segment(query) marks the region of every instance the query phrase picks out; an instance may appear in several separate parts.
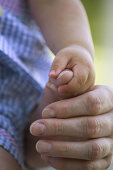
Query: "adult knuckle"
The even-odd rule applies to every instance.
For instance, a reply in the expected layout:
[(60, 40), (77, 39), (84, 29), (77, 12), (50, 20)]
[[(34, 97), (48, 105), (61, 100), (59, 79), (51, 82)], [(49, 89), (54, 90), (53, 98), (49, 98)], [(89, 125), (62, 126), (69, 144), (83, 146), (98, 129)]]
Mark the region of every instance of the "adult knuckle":
[(56, 102), (52, 104), (50, 104), (49, 108), (52, 110), (54, 110), (56, 118), (63, 118), (61, 117), (67, 115), (65, 114), (65, 112), (66, 114), (69, 109), (69, 107), (66, 107), (69, 105), (64, 103), (66, 102), (62, 101), (57, 101), (59, 102)]
[(62, 155), (66, 155), (70, 153), (71, 151), (71, 149), (69, 145), (67, 144), (63, 144), (59, 149), (59, 153)]
[(86, 119), (81, 121), (81, 124), (83, 137), (92, 138), (98, 135), (101, 129), (101, 124), (97, 119), (91, 118), (86, 118)]
[(66, 153), (70, 153), (72, 150), (70, 146), (68, 145), (66, 145), (64, 149), (65, 154)]
[(68, 102), (64, 101), (66, 102), (61, 102), (59, 114), (59, 116), (58, 114), (59, 118), (62, 118), (61, 115), (63, 115), (63, 118), (66, 118), (70, 116), (74, 111), (73, 106), (71, 108), (71, 106), (70, 102)]
[(89, 103), (87, 107), (89, 108), (87, 108), (89, 112), (90, 110), (90, 113), (94, 115), (98, 115), (100, 113), (101, 105), (101, 101), (100, 97), (96, 95), (92, 92), (90, 92), (87, 97), (87, 103)]
[(55, 121), (54, 125), (55, 131), (55, 135), (63, 135), (64, 133), (64, 124), (60, 121)]
[(103, 154), (104, 150), (103, 146), (96, 142), (93, 142), (95, 143), (91, 143), (93, 144), (89, 147), (88, 156), (90, 160), (93, 160), (101, 158), (101, 157)]

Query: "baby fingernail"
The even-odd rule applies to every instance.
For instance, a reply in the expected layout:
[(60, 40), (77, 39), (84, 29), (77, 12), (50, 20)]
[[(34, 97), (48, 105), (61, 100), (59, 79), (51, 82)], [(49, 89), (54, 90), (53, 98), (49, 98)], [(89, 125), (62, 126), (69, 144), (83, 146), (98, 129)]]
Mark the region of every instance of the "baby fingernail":
[(49, 76), (53, 78), (57, 78), (58, 74), (60, 74), (61, 70), (62, 69), (57, 69), (55, 70), (51, 70), (49, 74)]
[(49, 118), (47, 117), (51, 118), (54, 118), (55, 116), (55, 111), (51, 109), (47, 108), (49, 109), (44, 109), (42, 113), (43, 118)]
[(55, 75), (55, 73), (56, 75), (55, 70), (51, 70), (49, 74), (51, 76)]
[(45, 142), (41, 141), (39, 141), (36, 146), (37, 151), (40, 153), (46, 153), (51, 152), (52, 147), (50, 143)]
[(31, 134), (36, 135), (43, 135), (44, 134), (46, 130), (46, 126), (43, 124), (35, 122), (35, 123), (32, 124), (30, 128), (30, 130)]

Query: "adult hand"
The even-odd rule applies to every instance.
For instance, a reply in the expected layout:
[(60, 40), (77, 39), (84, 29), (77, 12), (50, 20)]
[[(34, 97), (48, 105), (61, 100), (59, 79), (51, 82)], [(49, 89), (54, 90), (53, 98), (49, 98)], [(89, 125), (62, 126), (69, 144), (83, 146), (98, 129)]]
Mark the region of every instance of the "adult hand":
[[(73, 98), (56, 102), (46, 107), (43, 112), (43, 118), (45, 119), (35, 121), (31, 127), (31, 131), (33, 135), (48, 138), (48, 136), (52, 136), (52, 139), (44, 140), (39, 140), (37, 144), (37, 151), (41, 154), (43, 158), (51, 164), (51, 165), (57, 169), (66, 170), (72, 169), (70, 170), (93, 170), (105, 170), (110, 166), (113, 152), (113, 91), (110, 87), (102, 86), (97, 86), (89, 92), (78, 97)], [(63, 138), (60, 140), (53, 140), (55, 136), (57, 137), (61, 136)], [(68, 139), (64, 140), (65, 136)], [(82, 138), (78, 141), (77, 140), (78, 138)]]

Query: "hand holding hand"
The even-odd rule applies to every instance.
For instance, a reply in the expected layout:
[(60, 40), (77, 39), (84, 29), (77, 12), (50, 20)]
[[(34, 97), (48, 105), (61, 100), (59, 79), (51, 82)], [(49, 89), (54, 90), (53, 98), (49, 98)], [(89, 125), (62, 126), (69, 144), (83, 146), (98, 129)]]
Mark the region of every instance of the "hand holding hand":
[[(73, 45), (63, 49), (57, 54), (53, 62), (49, 76), (50, 76), (50, 82), (58, 86), (58, 94), (62, 97), (74, 97), (83, 93), (89, 90), (94, 85), (95, 77), (94, 64), (92, 59), (89, 53), (86, 49), (82, 47), (77, 45)], [(52, 87), (52, 86), (50, 83), (49, 85)], [(66, 71), (68, 72), (65, 72)]]
[[(110, 166), (113, 152), (113, 91), (111, 88), (103, 86), (97, 86), (89, 92), (78, 97), (77, 97), (56, 102), (46, 107), (43, 112), (43, 120), (38, 120), (33, 123), (31, 127), (31, 131), (33, 135), (47, 138), (43, 140), (38, 141), (37, 146), (37, 150), (43, 157), (47, 161), (54, 167), (57, 169), (67, 170), (71, 169), (72, 170), (76, 170), (80, 169), (81, 170), (85, 169), (102, 170), (106, 169)], [(55, 137), (61, 137), (61, 139), (54, 140), (54, 138)], [(46, 139), (50, 136), (54, 137), (52, 139)], [(77, 139), (79, 138), (81, 139), (78, 142)]]

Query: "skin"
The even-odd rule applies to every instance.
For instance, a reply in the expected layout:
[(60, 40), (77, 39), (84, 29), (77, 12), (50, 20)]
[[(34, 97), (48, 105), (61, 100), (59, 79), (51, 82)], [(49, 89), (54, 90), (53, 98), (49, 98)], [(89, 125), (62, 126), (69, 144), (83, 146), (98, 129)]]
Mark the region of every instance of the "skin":
[(21, 170), (21, 169), (17, 162), (10, 153), (9, 153), (4, 149), (1, 147), (0, 148), (0, 167), (2, 167), (2, 170)]
[(28, 0), (33, 16), (41, 30), (46, 40), (47, 44), (52, 51), (55, 55), (61, 50), (67, 47), (75, 44), (80, 46), (84, 48), (90, 53), (93, 58), (94, 54), (94, 49), (87, 18), (85, 11), (80, 1), (81, 0), (70, 0), (72, 1), (66, 0)]
[[(88, 22), (86, 14), (84, 9), (80, 1), (78, 0), (70, 0), (72, 1), (66, 0), (28, 0), (29, 6), (30, 4), (31, 11), (37, 23), (40, 27), (49, 47), (53, 52), (56, 56), (56, 59), (54, 64), (53, 64), (51, 69), (53, 70), (54, 69), (57, 73), (57, 68), (60, 68), (60, 71), (55, 75), (57, 75), (66, 67), (71, 70), (72, 70), (76, 77), (73, 82), (70, 83), (68, 87), (62, 88), (64, 89), (60, 88), (59, 91), (60, 95), (66, 97), (64, 94), (66, 91), (68, 95), (68, 98), (70, 93), (72, 97), (73, 91), (76, 91), (73, 96), (84, 93), (84, 91), (86, 91), (93, 85), (94, 81), (94, 73), (93, 62), (94, 50), (91, 36)], [(0, 164), (3, 170), (7, 169), (10, 170), (16, 169), (16, 170), (20, 169), (20, 168), (14, 158), (2, 148), (0, 148), (1, 159), (0, 160)], [(66, 58), (67, 55), (69, 60), (71, 56), (72, 55), (76, 56), (75, 57), (73, 62), (67, 62), (68, 66), (64, 65), (61, 65)], [(42, 107), (43, 109), (45, 105), (43, 100), (39, 108), (40, 112)], [(80, 70), (88, 70), (86, 74), (86, 72), (82, 75)], [(3, 154), (7, 160), (7, 164), (6, 165), (6, 161), (2, 160), (2, 159)], [(78, 86), (74, 87), (75, 83), (79, 85), (79, 90), (78, 90)], [(62, 59), (59, 63), (58, 61), (60, 57)], [(38, 118), (37, 116), (37, 119), (41, 118), (40, 113)], [(78, 67), (74, 68), (76, 64)], [(72, 91), (68, 90), (66, 89), (72, 89)], [(54, 103), (55, 99), (51, 101)], [(79, 56), (79, 60), (78, 62), (78, 58)], [(83, 64), (81, 67), (81, 63)], [(32, 121), (34, 120), (32, 117)], [(86, 63), (84, 62), (87, 61)], [(81, 83), (84, 82), (86, 83)], [(49, 100), (50, 102), (50, 97)]]
[(73, 74), (73, 78), (71, 80), (68, 84), (63, 85), (58, 88), (58, 93), (61, 97), (62, 98), (67, 98), (79, 95), (87, 91), (94, 85), (95, 75), (93, 60), (94, 56), (94, 49), (92, 40), (88, 21), (86, 13), (82, 4), (79, 0), (70, 0), (72, 1), (66, 0), (28, 0), (32, 15), (36, 22), (40, 28), (46, 40), (48, 46), (55, 55), (55, 58), (51, 67), (50, 74), (49, 73), (50, 78), (57, 78), (61, 72), (65, 70), (66, 69), (72, 70)]
[[(61, 71), (67, 68), (73, 71), (75, 78), (72, 84), (68, 84), (68, 88), (61, 90), (59, 90), (59, 94), (64, 97), (62, 94), (67, 92), (72, 95), (67, 97), (72, 97), (73, 92), (74, 92), (73, 98), (56, 102), (49, 102), (53, 104), (51, 104), (42, 112), (43, 119), (36, 121), (31, 127), (31, 133), (36, 136), (43, 138), (43, 140), (39, 140), (36, 147), (38, 152), (42, 155), (42, 158), (52, 166), (57, 169), (66, 170), (70, 169), (73, 170), (78, 169), (82, 170), (84, 169), (103, 170), (109, 167), (111, 159), (112, 152), (112, 122), (111, 123), (112, 117), (109, 112), (112, 111), (112, 98), (113, 94), (109, 88), (101, 87), (95, 87), (92, 91), (88, 92), (93, 85), (94, 81), (94, 72), (92, 64), (94, 54), (94, 50), (91, 36), (88, 21), (83, 6), (79, 0), (62, 0), (58, 1), (44, 0), (29, 0), (29, 4), (33, 15), (38, 25), (39, 25), (49, 47), (53, 52), (56, 56), (56, 57), (51, 69), (52, 75), (50, 71), (50, 77), (57, 77)], [(82, 94), (87, 91), (87, 93), (78, 97), (74, 97), (75, 96)], [(72, 56), (74, 56), (72, 61), (68, 62)], [(108, 125), (109, 129), (107, 130), (104, 125)], [(107, 132), (107, 137), (104, 133), (105, 129)], [(42, 99), (42, 105), (45, 105), (44, 101)], [(68, 61), (66, 63), (64, 62), (68, 57)], [(42, 107), (38, 113), (44, 108)], [(53, 111), (51, 112), (50, 107)], [(87, 131), (90, 129), (91, 132)], [(105, 115), (108, 111), (108, 114)], [(86, 72), (85, 74), (83, 70)], [(105, 94), (106, 92), (107, 96)]]
[[(79, 95), (89, 90), (94, 84), (95, 77), (94, 64), (89, 53), (86, 49), (76, 45), (72, 45), (61, 50), (56, 56), (53, 62), (49, 76), (54, 79), (61, 75), (62, 73), (65, 69), (65, 68), (72, 71), (73, 75), (73, 76), (69, 82), (62, 85), (58, 86), (58, 92), (59, 96), (64, 97), (62, 98), (67, 98)], [(54, 71), (55, 73), (55, 75), (53, 75), (53, 70), (56, 70), (56, 66), (59, 71)], [(52, 71), (52, 75), (51, 73)], [(59, 73), (60, 71), (60, 74)]]
[[(45, 138), (45, 140), (40, 139), (36, 145), (37, 151), (41, 154), (43, 159), (56, 169), (67, 170), (71, 169), (72, 170), (78, 170), (78, 169), (82, 170), (86, 169), (90, 170), (105, 170), (110, 166), (113, 152), (113, 89), (109, 87), (103, 86), (95, 86), (91, 91), (84, 94), (78, 97), (73, 98), (55, 102), (47, 106), (43, 111), (43, 119), (35, 121), (35, 122), (31, 127), (31, 133), (36, 136)], [(49, 113), (51, 109), (54, 110), (55, 115)], [(40, 124), (45, 125), (45, 129), (44, 127), (42, 132)], [(49, 140), (48, 136), (52, 136)]]

